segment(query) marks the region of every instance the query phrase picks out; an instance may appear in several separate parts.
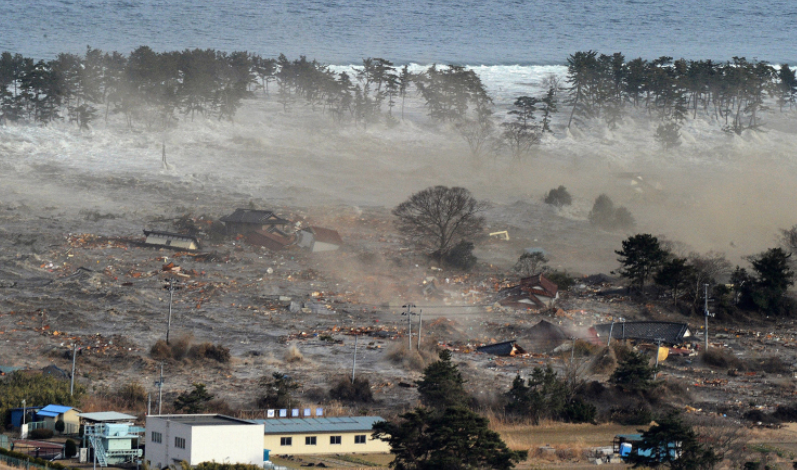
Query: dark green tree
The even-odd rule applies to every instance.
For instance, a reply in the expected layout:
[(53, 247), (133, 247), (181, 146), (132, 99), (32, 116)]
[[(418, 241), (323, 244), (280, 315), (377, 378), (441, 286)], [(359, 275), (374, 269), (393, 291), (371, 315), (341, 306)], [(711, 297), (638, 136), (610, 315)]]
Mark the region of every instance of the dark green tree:
[(784, 297), (789, 287), (794, 284), (794, 273), (791, 269), (789, 263), (791, 255), (781, 248), (772, 248), (758, 255), (749, 258), (755, 275), (755, 281), (749, 293), (750, 299), (756, 307), (763, 311), (777, 313), (784, 303)]
[(571, 374), (569, 378), (559, 377), (549, 364), (545, 369), (536, 367), (524, 385), (520, 375), (517, 375), (510, 390), (506, 395), (508, 402), (505, 410), (510, 413), (532, 419), (533, 424), (537, 424), (544, 419), (550, 419), (575, 423), (594, 422), (597, 412), (596, 406), (585, 401), (581, 395), (583, 387), (583, 381)]
[(178, 396), (174, 403), (175, 409), (179, 411), (183, 411), (189, 414), (201, 413), (207, 411), (207, 405), (215, 397), (206, 390), (206, 385), (202, 383), (192, 383), (193, 389), (190, 391), (185, 391)]
[(516, 99), (511, 110), (509, 112), (510, 120), (501, 124), (503, 130), (501, 134), (501, 138), (504, 146), (508, 148), (514, 159), (519, 161), (530, 154), (532, 147), (540, 142), (541, 135), (540, 126), (536, 123), (534, 114), (537, 110), (537, 106), (539, 102), (536, 98), (525, 96), (521, 96)]
[(656, 237), (649, 234), (638, 234), (628, 238), (622, 242), (622, 249), (614, 252), (621, 257), (617, 259), (623, 267), (617, 273), (631, 281), (631, 286), (641, 290), (644, 286), (652, 274), (655, 273), (668, 257), (668, 253), (661, 247), (659, 241)]
[(550, 87), (543, 98), (541, 99), (542, 125), (541, 132), (553, 133), (553, 132), (550, 126), (553, 114), (557, 113), (557, 101), (556, 90), (554, 87)]
[(395, 458), (390, 464), (391, 468), (398, 470), (460, 470), (483, 469), (508, 470), (514, 468), (515, 464), (527, 458), (527, 451), (510, 451), (498, 434), (489, 429), (487, 419), (465, 408), (458, 407), (437, 411), (422, 409), (400, 415), (401, 421), (397, 423), (386, 421), (379, 422), (374, 425), (373, 437), (389, 443)]
[(610, 383), (614, 384), (623, 389), (634, 392), (641, 392), (653, 388), (656, 384), (654, 380), (657, 369), (648, 365), (649, 361), (648, 357), (642, 354), (631, 351), (626, 355), (625, 359), (619, 362), (617, 367), (610, 378)]
[(63, 433), (65, 429), (65, 423), (62, 419), (58, 419), (55, 423), (54, 427), (56, 432), (61, 433)]
[(257, 400), (257, 406), (262, 409), (288, 409), (296, 407), (299, 402), (292, 397), (293, 392), (299, 388), (299, 384), (294, 381), (290, 376), (280, 372), (274, 372), (271, 377), (265, 376), (260, 378), (259, 385), (263, 390)]
[(680, 290), (690, 283), (693, 277), (694, 272), (694, 268), (686, 263), (689, 261), (685, 258), (673, 258), (664, 262), (654, 276), (654, 282), (658, 285), (670, 289), (674, 304), (676, 303)]
[(439, 360), (431, 364), (424, 369), (422, 379), (416, 382), (421, 401), (424, 406), (441, 411), (449, 407), (462, 406), (467, 406), (470, 398), (464, 387), (465, 382), (456, 365), (451, 362), (451, 351), (443, 349), (439, 354)]
[(680, 126), (675, 122), (668, 122), (666, 123), (660, 123), (653, 138), (665, 149), (670, 149), (680, 145)]
[(669, 414), (657, 420), (657, 424), (642, 433), (642, 439), (635, 447), (643, 452), (633, 452), (627, 457), (627, 462), (632, 463), (635, 468), (656, 468), (665, 467), (675, 470), (709, 470), (715, 467), (721, 460), (710, 447), (700, 443), (697, 435), (693, 429), (689, 426), (676, 414)]
[(604, 194), (600, 194), (596, 199), (588, 216), (590, 223), (595, 226), (608, 230), (623, 229), (629, 229), (634, 227), (635, 221), (629, 210), (622, 206), (616, 207), (609, 197)]

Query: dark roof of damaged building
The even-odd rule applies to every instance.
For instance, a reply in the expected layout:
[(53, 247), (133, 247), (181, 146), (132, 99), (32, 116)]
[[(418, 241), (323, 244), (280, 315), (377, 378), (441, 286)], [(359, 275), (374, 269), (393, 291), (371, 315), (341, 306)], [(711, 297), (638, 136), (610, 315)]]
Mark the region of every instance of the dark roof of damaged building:
[(477, 351), (498, 356), (508, 356), (525, 353), (526, 351), (515, 343), (515, 340), (509, 341), (477, 347)]
[(262, 225), (283, 225), (290, 224), (291, 222), (276, 215), (273, 211), (267, 210), (243, 209), (237, 208), (234, 213), (221, 218), (220, 221), (227, 223), (236, 223)]
[(541, 320), (529, 329), (526, 334), (519, 338), (523, 344), (527, 344), (532, 349), (536, 351), (540, 350), (544, 351), (553, 349), (570, 339), (571, 336), (559, 326), (545, 320)]
[(258, 246), (262, 246), (272, 250), (282, 250), (292, 245), (296, 242), (296, 236), (284, 236), (278, 233), (272, 233), (258, 229), (246, 235), (246, 239), (249, 244)]
[(326, 243), (341, 246), (343, 242), (338, 232), (334, 230), (325, 228), (312, 226), (307, 229), (309, 231), (314, 234), (314, 240), (318, 242)]
[(685, 338), (692, 336), (686, 323), (658, 321), (630, 321), (628, 322), (615, 322), (612, 328), (612, 323), (601, 324), (595, 325), (596, 334), (600, 337), (608, 337), (610, 330), (612, 338), (617, 339), (630, 339), (654, 342), (660, 340), (665, 343), (678, 344), (683, 342)]
[(542, 273), (538, 275), (522, 278), (517, 285), (502, 289), (496, 296), (496, 300), (502, 305), (518, 308), (524, 307), (528, 308), (529, 302), (540, 308), (544, 308), (546, 305), (539, 297), (557, 298), (558, 286), (554, 283), (546, 278)]

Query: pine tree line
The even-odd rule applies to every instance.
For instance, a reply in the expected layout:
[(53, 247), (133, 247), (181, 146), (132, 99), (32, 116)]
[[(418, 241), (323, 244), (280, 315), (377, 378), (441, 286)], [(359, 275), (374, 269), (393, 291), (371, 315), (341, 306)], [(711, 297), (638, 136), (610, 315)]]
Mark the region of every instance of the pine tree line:
[(568, 72), (566, 81), (569, 85), (567, 103), (570, 107), (569, 126), (600, 117), (612, 128), (616, 127), (628, 109), (640, 108), (670, 126), (701, 116), (719, 121), (724, 131), (739, 134), (746, 129), (755, 129), (761, 125), (761, 113), (773, 103), (781, 110), (794, 107), (797, 102), (797, 76), (785, 63), (778, 68), (762, 62), (738, 57), (723, 63), (707, 60), (676, 60), (666, 56), (650, 61), (639, 58), (627, 61), (622, 53), (607, 55), (592, 51), (581, 51), (571, 55), (567, 61)]

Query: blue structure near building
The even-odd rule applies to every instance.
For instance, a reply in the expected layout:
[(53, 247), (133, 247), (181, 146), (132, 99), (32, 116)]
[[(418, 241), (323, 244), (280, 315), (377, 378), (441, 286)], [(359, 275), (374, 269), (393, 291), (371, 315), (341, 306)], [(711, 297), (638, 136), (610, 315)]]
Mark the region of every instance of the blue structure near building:
[[(639, 447), (643, 439), (641, 434), (620, 434), (615, 436), (613, 443), (613, 450), (615, 454), (619, 454), (620, 457), (624, 462), (631, 454), (646, 457), (650, 457), (653, 453), (654, 448), (646, 448), (644, 449)], [(667, 445), (669, 455), (676, 458), (680, 453), (679, 448), (681, 443), (672, 442)]]
[(27, 407), (14, 408), (9, 410), (10, 423), (13, 428), (17, 428), (21, 427), (23, 419), (22, 418), (24, 413), (27, 415), (25, 421), (27, 423), (35, 421), (36, 413), (44, 407), (38, 406), (29, 406)]

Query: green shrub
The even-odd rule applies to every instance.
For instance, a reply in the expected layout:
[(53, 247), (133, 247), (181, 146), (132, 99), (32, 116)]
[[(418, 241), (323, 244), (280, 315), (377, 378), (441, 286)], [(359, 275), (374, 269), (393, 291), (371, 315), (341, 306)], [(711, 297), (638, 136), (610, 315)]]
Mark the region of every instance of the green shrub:
[(446, 265), (452, 268), (467, 271), (474, 267), (477, 262), (477, 258), (472, 253), (475, 245), (471, 242), (465, 241), (461, 241), (447, 252), (443, 257), (443, 260)]
[(57, 431), (59, 433), (63, 433), (65, 429), (65, 425), (64, 421), (59, 419), (59, 420), (56, 421), (54, 427), (56, 432)]
[(572, 201), (572, 197), (563, 185), (561, 185), (555, 189), (551, 189), (545, 198), (544, 201), (546, 204), (553, 205), (557, 207), (562, 207), (566, 205), (571, 205)]
[(57, 470), (64, 470), (68, 468), (64, 465), (57, 462), (51, 462), (40, 458), (32, 457), (24, 453), (12, 451), (6, 449), (0, 448), (0, 455), (4, 455), (32, 463), (42, 466)]
[(214, 360), (221, 363), (226, 363), (230, 361), (231, 357), (230, 350), (220, 344), (214, 345), (208, 342), (206, 342), (191, 347), (188, 353), (188, 356), (193, 359), (203, 359)]
[(46, 439), (53, 438), (54, 434), (53, 430), (40, 428), (41, 429), (35, 429), (29, 432), (29, 437), (32, 439)]
[(77, 454), (77, 446), (75, 442), (71, 439), (67, 439), (65, 442), (64, 452), (66, 458), (70, 458)]
[(342, 378), (330, 391), (331, 398), (342, 401), (368, 403), (373, 401), (373, 396), (368, 379), (356, 378), (353, 384), (348, 378)]
[(544, 274), (547, 279), (556, 284), (561, 291), (566, 291), (573, 286), (577, 281), (572, 277), (565, 271), (550, 271)]

